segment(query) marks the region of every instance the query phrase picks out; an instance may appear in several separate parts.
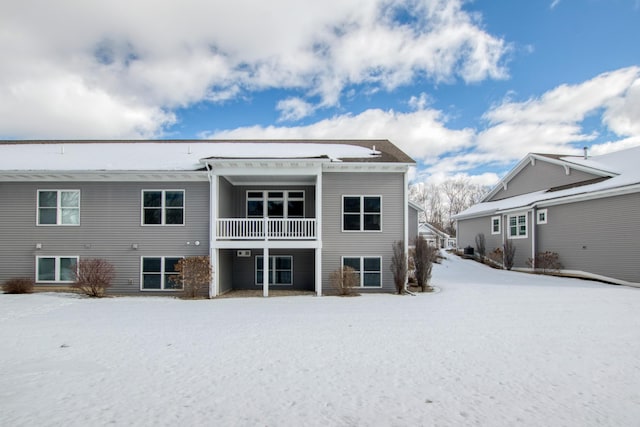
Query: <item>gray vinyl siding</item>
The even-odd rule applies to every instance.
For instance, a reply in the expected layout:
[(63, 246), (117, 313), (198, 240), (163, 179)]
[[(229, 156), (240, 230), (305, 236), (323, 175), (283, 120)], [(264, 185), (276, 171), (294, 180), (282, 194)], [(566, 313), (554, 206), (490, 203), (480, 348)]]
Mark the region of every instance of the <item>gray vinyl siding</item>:
[[(382, 288), (375, 288), (379, 291), (394, 292), (395, 288), (390, 268), (393, 241), (404, 240), (404, 179), (402, 173), (323, 173), (322, 216), (322, 236), (323, 240), (322, 259), (322, 289), (330, 292), (329, 275), (341, 267), (341, 256), (382, 256)], [(343, 195), (366, 196), (382, 196), (382, 232), (342, 232), (342, 199)], [(374, 289), (361, 289), (366, 292)]]
[[(292, 256), (293, 268), (293, 285), (280, 285), (270, 284), (268, 289), (275, 290), (304, 290), (313, 291), (315, 288), (315, 252), (311, 249), (269, 249), (269, 256), (283, 255)], [(240, 257), (236, 256), (236, 251), (224, 251), (232, 254), (229, 256), (225, 257), (225, 262), (230, 264), (222, 265), (221, 259), (221, 269), (232, 271), (231, 286), (235, 289), (262, 289), (262, 285), (257, 286), (255, 283), (255, 273), (256, 257), (264, 255), (262, 249), (252, 249), (250, 257)]]
[(515, 176), (507, 183), (507, 190), (501, 189), (492, 198), (486, 201), (493, 201), (541, 190), (545, 190), (554, 187), (580, 182), (598, 177), (599, 176), (576, 170), (571, 169), (569, 175), (566, 175), (564, 167), (560, 165), (553, 164), (540, 160), (536, 160), (535, 165), (528, 164)]
[(236, 252), (236, 250), (219, 250), (219, 266), (217, 266), (215, 274), (219, 274), (219, 293), (223, 294), (232, 290), (233, 288), (233, 268), (232, 268)]
[[(468, 219), (458, 221), (458, 233), (457, 242), (459, 250), (469, 246), (473, 247), (476, 252), (478, 250), (475, 241), (476, 236), (480, 233), (484, 233), (485, 237), (485, 246), (487, 255), (495, 249), (503, 247), (503, 235), (506, 242), (508, 234), (508, 215), (501, 215), (501, 234), (491, 234), (491, 218), (497, 215), (490, 215), (490, 216)], [(531, 214), (528, 212), (520, 212), (527, 214), (527, 238), (519, 238), (509, 239), (511, 243), (516, 249), (514, 257), (514, 267), (527, 267), (527, 261), (532, 255), (532, 227)]]
[[(117, 273), (109, 293), (134, 294), (140, 293), (141, 256), (182, 256), (207, 255), (209, 244), (209, 182), (170, 183), (66, 182), (59, 183), (47, 182), (43, 183), (0, 183), (0, 194), (3, 204), (0, 214), (0, 282), (12, 277), (24, 276), (35, 278), (35, 256), (78, 256), (82, 258), (103, 258), (114, 264)], [(81, 193), (80, 226), (36, 226), (37, 189), (79, 189)], [(153, 190), (172, 189), (185, 189), (185, 226), (141, 226), (141, 198), (143, 189)], [(36, 250), (36, 243), (41, 243), (42, 249)], [(131, 249), (134, 243), (138, 245), (138, 250)]]
[(631, 194), (547, 207), (548, 222), (537, 226), (537, 252), (548, 251), (557, 252), (565, 269), (584, 271), (631, 282), (640, 283), (640, 268), (638, 268), (638, 260), (640, 240), (640, 193)]
[(409, 238), (408, 245), (412, 245), (416, 238), (418, 234), (418, 211), (410, 206), (408, 212), (408, 240)]

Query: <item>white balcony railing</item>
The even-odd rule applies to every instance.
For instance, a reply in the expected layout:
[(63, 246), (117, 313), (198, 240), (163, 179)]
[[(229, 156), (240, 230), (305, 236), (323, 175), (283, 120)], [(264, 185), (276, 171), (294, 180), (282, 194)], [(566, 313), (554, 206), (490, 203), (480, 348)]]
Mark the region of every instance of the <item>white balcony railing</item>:
[(223, 218), (217, 220), (217, 239), (224, 240), (267, 240), (271, 239), (278, 240), (312, 240), (316, 239), (316, 220), (312, 218), (297, 218), (293, 219), (271, 218)]

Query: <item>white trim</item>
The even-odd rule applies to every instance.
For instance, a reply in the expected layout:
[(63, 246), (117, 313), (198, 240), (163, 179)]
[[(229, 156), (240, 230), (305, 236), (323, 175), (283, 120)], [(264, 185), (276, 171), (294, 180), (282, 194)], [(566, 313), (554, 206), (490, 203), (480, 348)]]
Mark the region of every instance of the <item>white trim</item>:
[[(341, 204), (341, 231), (345, 233), (379, 233), (383, 231), (383, 199), (382, 195), (377, 195), (362, 194), (358, 195), (342, 195)], [(344, 219), (345, 215), (344, 208), (344, 199), (348, 197), (360, 199), (360, 209), (359, 213), (360, 217), (360, 230), (345, 230), (344, 225)], [(376, 198), (380, 198), (380, 210), (379, 214), (380, 218), (380, 228), (377, 230), (364, 230), (364, 223), (365, 225), (364, 218), (365, 213), (364, 210), (364, 198)], [(351, 215), (355, 215), (355, 213), (346, 213)], [(373, 215), (376, 213), (369, 213), (369, 215)]]
[[(501, 234), (502, 226), (501, 215), (496, 215), (498, 216), (491, 216), (491, 234), (493, 235), (497, 235)], [(496, 220), (497, 218), (498, 224), (497, 222), (498, 227), (497, 231), (495, 230), (494, 225), (494, 220)]]
[[(540, 209), (536, 211), (536, 224), (547, 224), (548, 220), (548, 211), (545, 207), (545, 209)], [(541, 215), (543, 215), (545, 219), (541, 219)]]
[[(146, 227), (181, 227), (186, 225), (186, 189), (142, 189), (141, 192), (140, 216), (141, 226)], [(182, 192), (183, 198), (182, 215), (182, 224), (166, 224), (166, 209), (178, 209), (175, 207), (166, 207), (166, 192)], [(161, 207), (150, 207), (147, 209), (161, 209), (161, 224), (145, 224), (145, 215), (144, 196), (145, 192), (161, 192)]]
[[(359, 255), (350, 256), (346, 255), (341, 257), (341, 261), (340, 268), (344, 268), (344, 258), (356, 258), (360, 259), (360, 269), (358, 272), (360, 278), (360, 282), (359, 289), (379, 289), (383, 287), (383, 257), (376, 255)], [(364, 273), (367, 273), (364, 269), (364, 258), (376, 258), (380, 260), (380, 268), (379, 272), (380, 278), (380, 286), (364, 286)], [(371, 273), (372, 271), (368, 271)]]
[[(183, 291), (184, 287), (173, 289), (165, 289), (165, 276), (167, 273), (165, 267), (165, 258), (173, 258), (184, 259), (184, 256), (170, 255), (161, 256), (155, 255), (144, 255), (140, 257), (140, 275), (139, 290), (142, 292), (179, 292)], [(144, 288), (144, 267), (143, 263), (145, 258), (159, 258), (161, 261), (161, 269), (160, 273), (161, 279), (161, 288), (158, 289), (154, 288)], [(158, 272), (147, 272), (150, 274), (158, 274)]]
[[(506, 225), (507, 229), (507, 237), (510, 239), (524, 239), (528, 238), (529, 230), (528, 211), (523, 213), (522, 212), (509, 215), (507, 215), (507, 221)], [(519, 220), (520, 216), (525, 218), (524, 227), (525, 225), (525, 231), (524, 235), (519, 234), (520, 226), (521, 226)], [(516, 222), (517, 234), (512, 236), (511, 229), (512, 225), (511, 224), (511, 218), (516, 218)]]
[[(81, 222), (81, 189), (37, 189), (36, 196), (36, 225), (44, 227), (67, 226), (80, 226)], [(56, 224), (40, 224), (40, 192), (56, 192)], [(78, 205), (77, 209), (78, 213), (78, 224), (62, 224), (62, 199), (61, 194), (64, 192), (78, 192)], [(50, 207), (42, 207), (45, 209), (54, 209)], [(76, 209), (72, 207), (68, 207), (65, 209)]]
[[(49, 284), (64, 283), (68, 284), (70, 283), (74, 283), (74, 280), (60, 280), (60, 275), (61, 271), (60, 265), (60, 261), (62, 258), (69, 259), (76, 259), (76, 272), (78, 266), (80, 257), (76, 255), (40, 255), (36, 257), (35, 264), (35, 273), (36, 283), (45, 283)], [(39, 259), (54, 259), (54, 280), (39, 280)]]

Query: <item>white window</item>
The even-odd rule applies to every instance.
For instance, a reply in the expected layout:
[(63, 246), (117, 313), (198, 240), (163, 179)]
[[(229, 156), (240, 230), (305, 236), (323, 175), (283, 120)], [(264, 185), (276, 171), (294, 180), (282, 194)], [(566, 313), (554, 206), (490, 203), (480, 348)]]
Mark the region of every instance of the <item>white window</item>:
[(528, 234), (527, 229), (527, 214), (519, 214), (515, 215), (510, 215), (508, 218), (509, 226), (509, 230), (508, 237), (513, 239), (520, 238), (527, 238)]
[(36, 259), (36, 282), (51, 283), (71, 283), (75, 281), (75, 271), (76, 273), (79, 257), (77, 256), (38, 256)]
[(547, 224), (547, 217), (548, 219), (547, 209), (540, 209), (542, 210), (538, 210), (536, 214), (537, 220), (537, 224)]
[(80, 225), (80, 190), (38, 190), (37, 199), (37, 225)]
[(178, 274), (175, 267), (182, 257), (141, 257), (141, 290), (181, 290), (182, 286), (171, 277)]
[(495, 216), (491, 217), (491, 234), (493, 235), (500, 234), (501, 232), (501, 217), (499, 216)]
[(342, 223), (342, 231), (381, 231), (381, 222), (382, 214), (381, 209), (382, 205), (381, 200), (381, 196), (343, 196)]
[(304, 218), (304, 191), (247, 191), (247, 207), (246, 216), (249, 218), (261, 218), (265, 217), (274, 218)]
[(185, 195), (185, 190), (142, 190), (142, 225), (184, 225)]
[[(292, 285), (293, 275), (293, 263), (292, 256), (284, 256), (279, 255), (277, 256), (269, 256), (269, 285)], [(256, 256), (255, 280), (255, 284), (262, 286), (264, 278), (264, 256)]]
[(350, 267), (354, 269), (359, 278), (360, 287), (365, 288), (377, 288), (382, 287), (382, 275), (381, 269), (382, 261), (381, 257), (369, 257), (364, 256), (360, 257), (342, 257), (342, 263), (343, 267)]

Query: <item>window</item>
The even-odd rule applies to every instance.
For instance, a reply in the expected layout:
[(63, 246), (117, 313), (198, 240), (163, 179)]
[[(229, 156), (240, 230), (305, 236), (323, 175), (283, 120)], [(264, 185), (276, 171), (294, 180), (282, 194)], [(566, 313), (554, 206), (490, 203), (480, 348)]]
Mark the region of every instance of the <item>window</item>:
[(499, 234), (501, 233), (501, 229), (500, 216), (495, 216), (491, 218), (491, 233), (492, 235)]
[(184, 198), (185, 194), (184, 190), (143, 190), (142, 194), (143, 202), (143, 206), (142, 221), (143, 225), (184, 225)]
[(508, 217), (509, 225), (509, 238), (527, 238), (527, 214), (519, 214), (517, 215), (513, 215)]
[(547, 209), (542, 209), (537, 211), (537, 224), (547, 224)]
[[(292, 256), (269, 256), (269, 285), (292, 285)], [(256, 256), (256, 272), (255, 281), (256, 285), (263, 285), (264, 271), (264, 260), (262, 256)]]
[(141, 290), (182, 290), (181, 285), (173, 280), (171, 276), (178, 274), (175, 268), (176, 264), (183, 258), (179, 257), (142, 257), (141, 264), (142, 264), (141, 273), (142, 277), (141, 284)]
[(304, 218), (304, 191), (247, 191), (247, 218), (261, 218), (265, 217), (274, 218)]
[(38, 225), (80, 225), (80, 190), (38, 190), (37, 201), (38, 210), (37, 221)]
[(381, 257), (342, 257), (342, 263), (343, 267), (350, 267), (354, 269), (359, 278), (360, 283), (360, 287), (367, 288), (378, 288), (382, 286), (381, 275)]
[(381, 196), (343, 196), (343, 231), (381, 231)]
[(70, 256), (66, 257), (62, 256), (44, 256), (36, 258), (36, 282), (61, 283), (72, 283), (75, 279), (75, 273), (79, 258), (76, 256)]

